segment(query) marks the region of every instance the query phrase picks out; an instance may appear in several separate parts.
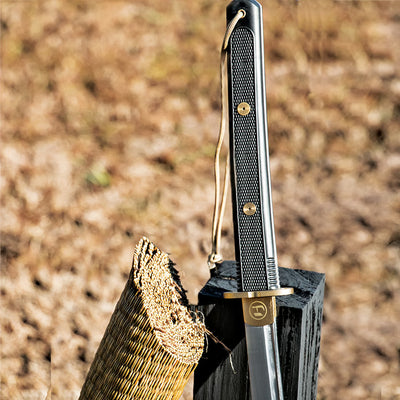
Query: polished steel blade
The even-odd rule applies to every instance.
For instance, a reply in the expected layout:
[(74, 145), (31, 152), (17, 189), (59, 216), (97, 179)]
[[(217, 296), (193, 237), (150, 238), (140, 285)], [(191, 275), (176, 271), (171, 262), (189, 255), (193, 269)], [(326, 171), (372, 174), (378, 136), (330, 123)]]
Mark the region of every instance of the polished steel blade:
[(274, 324), (261, 326), (252, 326), (245, 323), (246, 338), (248, 357), (250, 367), (251, 396), (252, 400), (283, 400), (283, 393), (281, 379), (276, 327), (276, 322), (272, 323)]

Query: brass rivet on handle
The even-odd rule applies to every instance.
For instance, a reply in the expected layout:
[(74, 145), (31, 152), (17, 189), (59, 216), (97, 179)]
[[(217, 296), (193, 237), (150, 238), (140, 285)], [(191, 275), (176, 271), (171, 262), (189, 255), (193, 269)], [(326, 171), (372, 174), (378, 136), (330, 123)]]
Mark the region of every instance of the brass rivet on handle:
[(244, 213), (249, 216), (254, 215), (256, 212), (256, 205), (253, 203), (249, 202), (244, 205), (243, 210)]
[(237, 108), (238, 113), (243, 116), (248, 115), (251, 109), (250, 105), (248, 104), (249, 103), (243, 102), (239, 104)]

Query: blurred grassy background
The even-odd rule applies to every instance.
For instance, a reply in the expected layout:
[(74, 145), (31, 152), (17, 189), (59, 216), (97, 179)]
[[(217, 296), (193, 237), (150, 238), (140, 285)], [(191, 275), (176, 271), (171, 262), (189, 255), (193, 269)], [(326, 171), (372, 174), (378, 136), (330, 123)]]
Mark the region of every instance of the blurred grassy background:
[[(2, 1), (1, 6), (1, 307), (1, 399), (76, 399), (88, 368), (129, 272), (133, 248), (142, 235), (148, 236), (177, 263), (192, 303), (208, 277), (207, 261), (213, 202), (213, 155), (219, 123), (219, 50), (224, 32), (226, 1), (82, 1), (78, 0)], [(400, 45), (400, 1), (267, 0), (263, 1), (270, 147), (278, 257), (281, 265), (326, 272), (327, 281), (319, 383), (319, 399), (400, 399), (400, 248)], [(233, 258), (232, 228), (228, 209), (223, 234), (223, 248), (226, 258)], [(182, 398), (191, 399), (190, 386)]]

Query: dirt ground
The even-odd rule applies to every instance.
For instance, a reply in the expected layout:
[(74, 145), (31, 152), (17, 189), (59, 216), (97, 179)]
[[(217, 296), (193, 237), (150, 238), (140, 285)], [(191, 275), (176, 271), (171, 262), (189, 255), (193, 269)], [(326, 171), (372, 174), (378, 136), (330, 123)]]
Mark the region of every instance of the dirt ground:
[[(149, 0), (92, 2), (75, 0), (17, 1), (2, 0), (1, 5), (1, 313), (1, 399), (77, 399), (87, 371), (129, 273), (134, 245), (145, 234), (176, 261), (192, 304), (209, 276), (206, 260), (209, 252), (213, 197), (213, 155), (218, 133), (220, 100), (219, 79), (219, 51), (224, 31), (226, 2), (206, 0), (193, 2)], [(319, 399), (400, 399), (400, 45), (400, 1), (267, 0), (263, 2), (271, 167), (279, 265), (314, 270), (327, 274), (319, 381)], [(232, 225), (228, 208), (223, 229), (223, 253), (228, 260), (233, 257)], [(182, 398), (191, 399), (190, 384)]]

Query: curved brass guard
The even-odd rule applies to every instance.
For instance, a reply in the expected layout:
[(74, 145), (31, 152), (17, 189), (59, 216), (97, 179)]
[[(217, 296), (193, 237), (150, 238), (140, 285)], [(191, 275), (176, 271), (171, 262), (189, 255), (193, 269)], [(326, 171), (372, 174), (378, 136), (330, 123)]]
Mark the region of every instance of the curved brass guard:
[(286, 287), (287, 288), (282, 288), (271, 290), (262, 291), (248, 292), (225, 292), (223, 295), (225, 299), (234, 299), (253, 298), (272, 297), (289, 295), (294, 293), (294, 289)]

